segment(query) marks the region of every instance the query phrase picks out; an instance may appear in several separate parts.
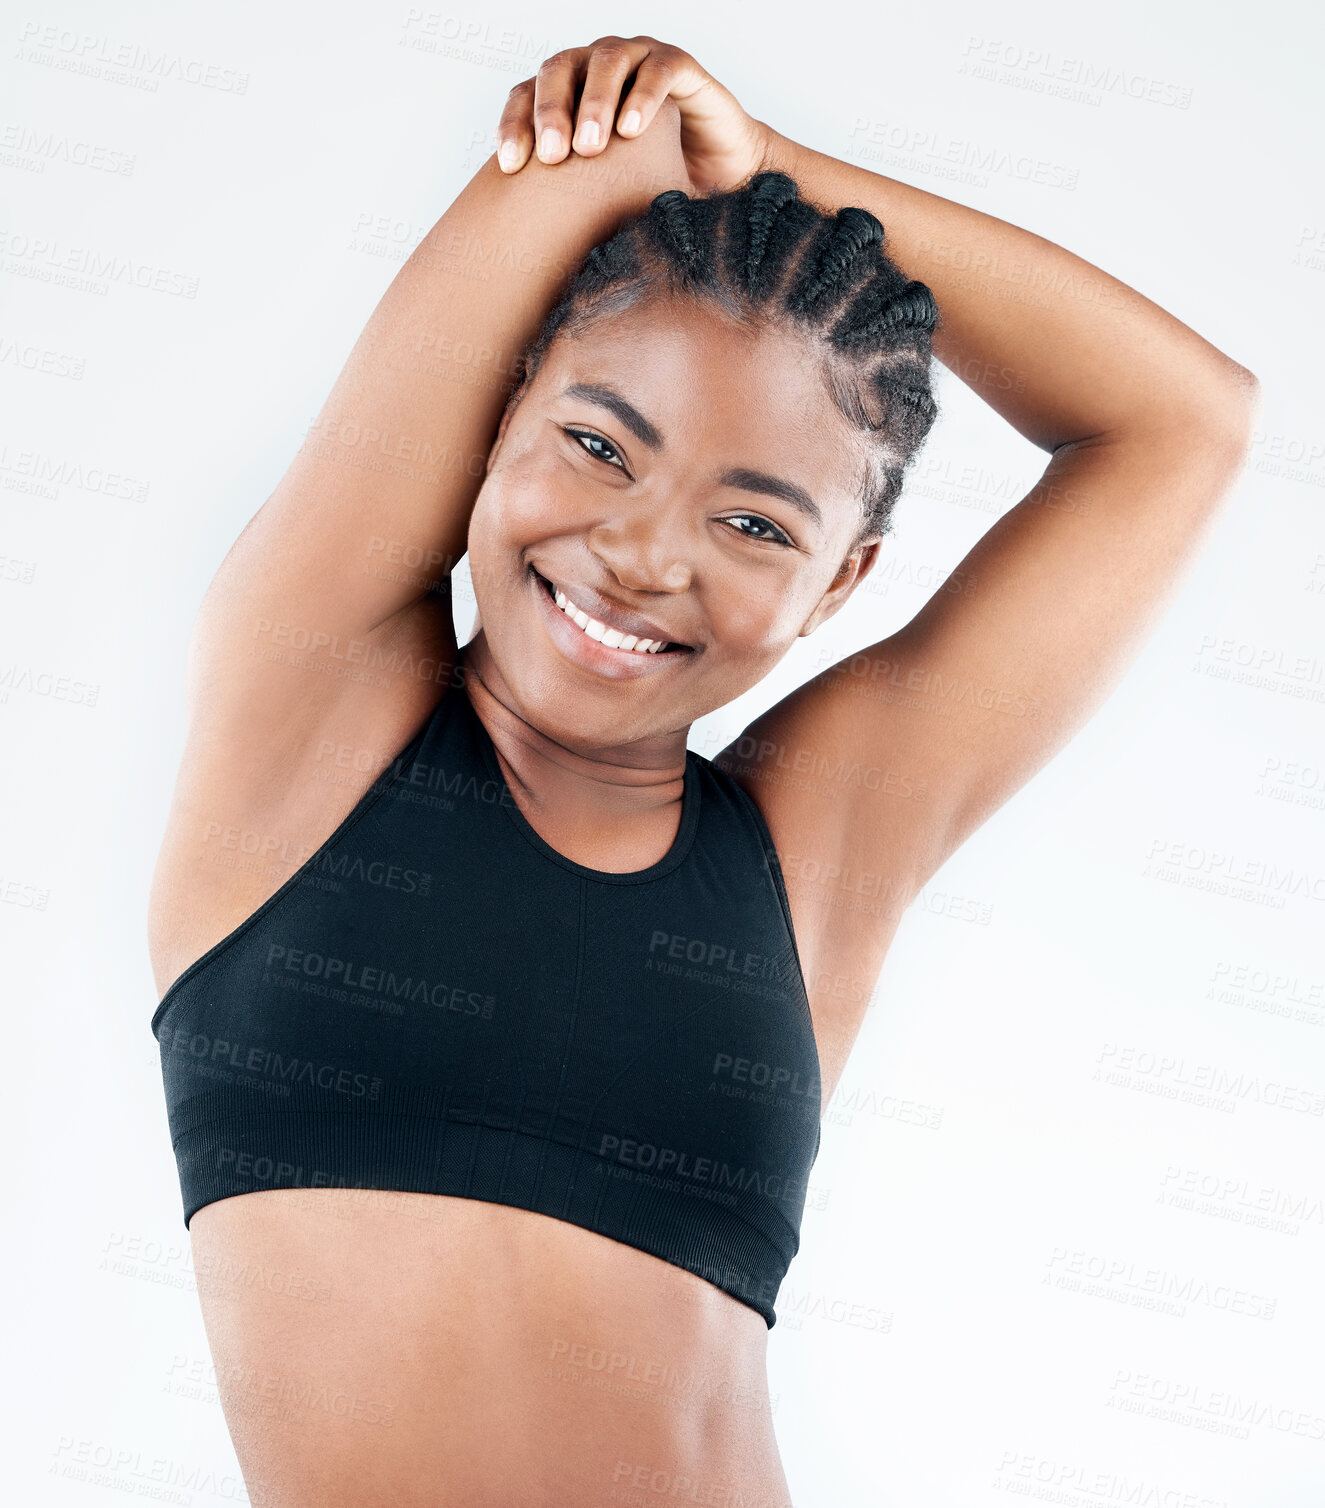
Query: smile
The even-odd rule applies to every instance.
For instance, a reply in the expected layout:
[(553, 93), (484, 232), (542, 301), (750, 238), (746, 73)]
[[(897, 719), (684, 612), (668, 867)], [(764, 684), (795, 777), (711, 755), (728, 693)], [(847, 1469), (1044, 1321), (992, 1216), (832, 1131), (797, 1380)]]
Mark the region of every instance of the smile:
[(578, 628), (582, 634), (608, 648), (632, 655), (652, 655), (686, 652), (690, 646), (659, 639), (640, 636), (617, 629), (595, 618), (580, 608), (558, 587), (535, 571), (536, 576), (546, 595), (550, 597), (561, 614)]

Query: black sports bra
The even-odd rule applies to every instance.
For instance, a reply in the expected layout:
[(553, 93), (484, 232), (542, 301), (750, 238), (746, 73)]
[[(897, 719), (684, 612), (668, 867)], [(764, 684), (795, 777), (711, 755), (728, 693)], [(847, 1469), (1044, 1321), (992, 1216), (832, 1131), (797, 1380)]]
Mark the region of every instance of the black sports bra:
[(282, 887), (173, 982), (153, 1016), (186, 1223), (206, 1203), (259, 1190), (330, 1186), (457, 1195), (540, 1212), (630, 1245), (703, 1277), (775, 1323), (774, 1299), (798, 1245), (807, 1181), (820, 1145), (820, 1065), (782, 874), (768, 828), (750, 796), (706, 758), (688, 750), (681, 826), (670, 851), (650, 868), (615, 875), (565, 859), (535, 832), (512, 798), (489, 736), (464, 688), (462, 664), (425, 724), (328, 839)]

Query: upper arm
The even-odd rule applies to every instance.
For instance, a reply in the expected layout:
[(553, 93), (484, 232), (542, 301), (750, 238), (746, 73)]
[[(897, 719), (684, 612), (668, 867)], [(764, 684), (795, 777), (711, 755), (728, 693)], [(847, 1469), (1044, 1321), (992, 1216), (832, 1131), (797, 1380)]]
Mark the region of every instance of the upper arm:
[[(191, 652), (197, 676), (226, 701), (239, 700), (250, 719), (290, 714), (344, 694), (357, 696), (364, 681), (338, 673), (337, 658), (358, 664), (387, 640), (398, 645), (418, 628), (424, 649), (441, 625), (427, 596), (465, 554), (469, 520), (519, 356), (545, 317), (566, 278), (590, 247), (663, 188), (685, 181), (675, 106), (634, 142), (615, 137), (599, 156), (548, 166), (534, 159), (516, 176), (502, 174), (491, 156), (412, 254), (377, 304), (300, 450), (271, 495), (243, 530), (215, 575), (194, 625)], [(302, 680), (290, 674), (295, 652), (305, 660)], [(277, 273), (297, 280), (298, 268)]]
[[(958, 589), (940, 590), (904, 628), (815, 676), (752, 723), (745, 736), (784, 762), (787, 749), (810, 750), (830, 778), (816, 782), (764, 782), (762, 800), (781, 809), (785, 830), (815, 836), (820, 852), (853, 856), (860, 865), (886, 873), (899, 894), (913, 897), (962, 842), (1065, 744), (1119, 680), (1153, 624), (1246, 455), (1254, 386), (1251, 381), (1231, 387), (1227, 404), (1154, 423), (1153, 429), (1059, 447), (1036, 486), (977, 542), (950, 579)], [(871, 782), (856, 777), (871, 768), (879, 773)]]

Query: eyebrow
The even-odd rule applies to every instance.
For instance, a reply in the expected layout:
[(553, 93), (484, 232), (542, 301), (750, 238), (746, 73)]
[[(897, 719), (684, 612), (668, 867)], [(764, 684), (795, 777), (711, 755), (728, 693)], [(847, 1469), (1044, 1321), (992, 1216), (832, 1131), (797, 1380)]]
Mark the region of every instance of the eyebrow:
[[(639, 440), (654, 451), (663, 450), (665, 442), (661, 432), (632, 404), (614, 389), (604, 385), (575, 382), (568, 385), (561, 396), (579, 398), (608, 410)], [(750, 468), (730, 468), (719, 477), (721, 485), (778, 498), (805, 514), (818, 527), (822, 527), (822, 513), (809, 492), (797, 484)]]

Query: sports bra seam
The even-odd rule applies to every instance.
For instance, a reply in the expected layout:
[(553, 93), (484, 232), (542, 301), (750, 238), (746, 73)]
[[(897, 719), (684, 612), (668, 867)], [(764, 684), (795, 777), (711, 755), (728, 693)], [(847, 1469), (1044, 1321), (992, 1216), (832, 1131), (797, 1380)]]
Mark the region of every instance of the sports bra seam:
[(785, 931), (795, 962), (802, 1008), (813, 1047), (820, 1091), (820, 1110), (817, 1116), (818, 1130), (815, 1157), (822, 1142), (822, 1085), (823, 1063), (819, 1045), (818, 1031), (809, 997), (809, 991), (782, 872), (781, 859), (762, 813), (750, 795), (738, 782), (716, 767), (712, 766), (715, 775), (724, 779), (736, 793), (737, 806), (744, 810), (746, 820), (753, 828), (763, 853), (766, 868), (779, 902)]
[(593, 1103), (592, 1114), (596, 1115), (603, 1102), (624, 1076), (637, 1066), (651, 1051), (659, 1041), (684, 1029), (687, 1023), (701, 1013), (712, 1009), (712, 1001), (704, 1000), (680, 1017), (660, 1027), (640, 1048), (630, 1060), (621, 1067), (608, 1084), (604, 1086)]
[[(499, 1126), (480, 1119), (472, 1120), (448, 1115), (446, 1123), (462, 1124), (511, 1137), (524, 1137), (532, 1141), (554, 1144), (579, 1156), (610, 1167), (612, 1160), (572, 1142), (511, 1126)], [(296, 1116), (356, 1115), (356, 1111), (349, 1108), (281, 1107), (267, 1106), (273, 1114)], [(202, 1119), (172, 1139), (172, 1149), (185, 1137), (211, 1126), (228, 1122), (231, 1118), (225, 1114)], [(761, 1227), (736, 1210), (724, 1207), (721, 1211), (762, 1237), (777, 1251), (776, 1244)], [(373, 1115), (393, 1119), (423, 1119), (435, 1121), (438, 1117), (422, 1112), (398, 1111), (378, 1112)], [(771, 1199), (765, 1205), (786, 1228), (794, 1239), (798, 1239), (796, 1229)], [(453, 1197), (475, 1198), (479, 1196), (467, 1194)]]
[(781, 862), (766, 823), (753, 798), (735, 781), (730, 780), (731, 787), (737, 794), (737, 804), (742, 807), (747, 822), (752, 826), (761, 849), (768, 874), (778, 901), (787, 938), (792, 948), (802, 991), (808, 1003), (808, 994), (800, 952), (781, 869)]
[[(168, 988), (148, 1026), (154, 1037), (177, 997), (177, 992), (198, 973), (221, 956), (276, 906), (311, 869), (312, 865), (350, 833), (390, 790), (394, 777), (365, 792), (332, 832), (271, 896), (262, 902), (229, 933), (186, 968)], [(421, 727), (392, 759), (390, 768), (396, 767), (416, 745), (421, 747), (433, 725), (438, 710), (443, 703), (440, 699)]]
[[(559, 1114), (575, 1037), (579, 1025), (581, 998), (584, 984), (588, 903), (587, 886), (582, 878), (579, 886), (576, 953), (573, 984), (569, 997), (569, 1017), (566, 1028), (566, 1044), (561, 1055), (561, 1063), (556, 1092), (553, 1099), (551, 1115), (555, 1119)], [(543, 1138), (545, 1150), (540, 1162), (534, 1190), (541, 1191), (543, 1173), (546, 1162), (546, 1146), (551, 1139)]]

